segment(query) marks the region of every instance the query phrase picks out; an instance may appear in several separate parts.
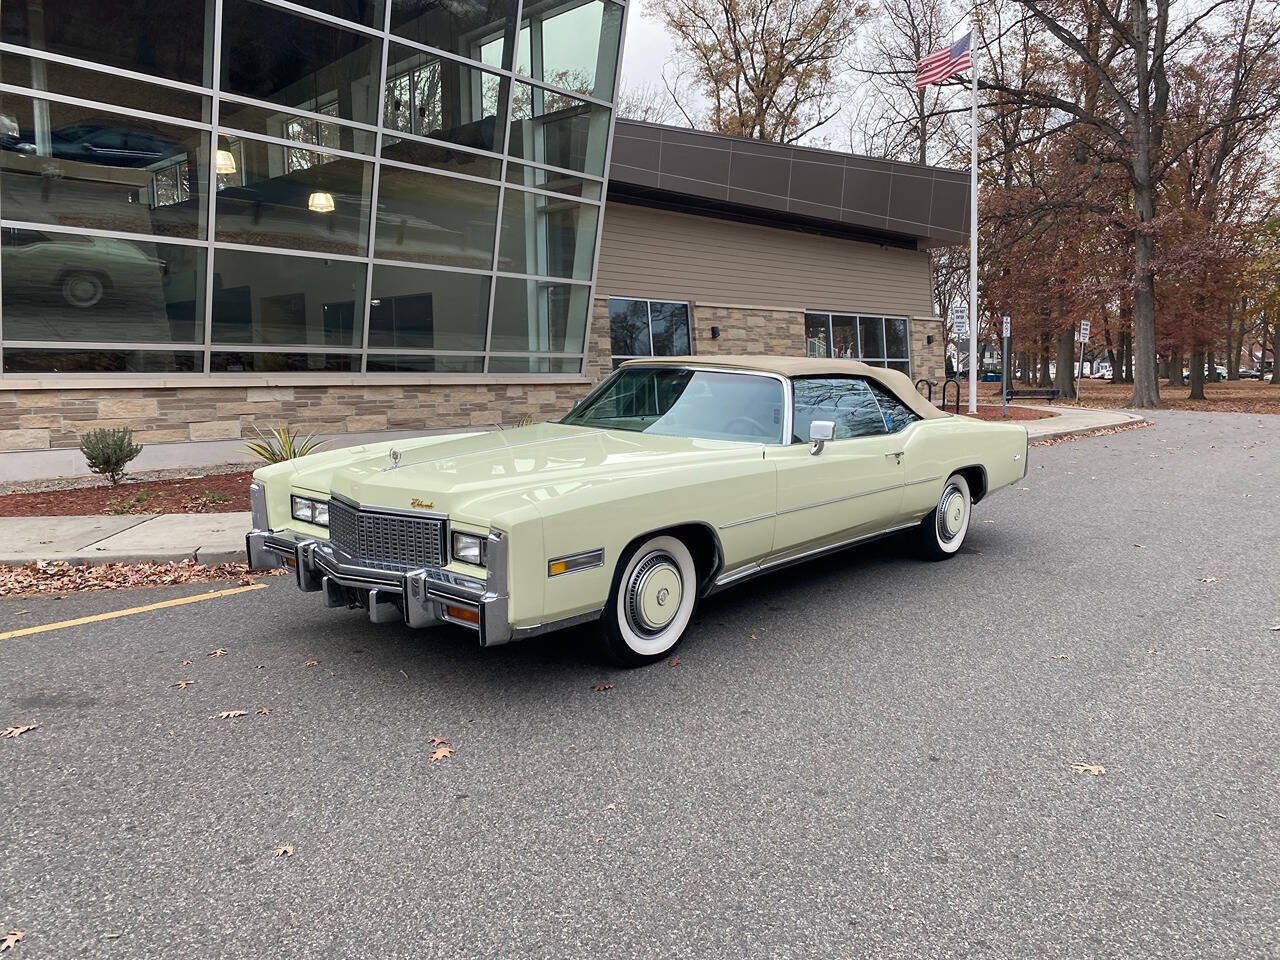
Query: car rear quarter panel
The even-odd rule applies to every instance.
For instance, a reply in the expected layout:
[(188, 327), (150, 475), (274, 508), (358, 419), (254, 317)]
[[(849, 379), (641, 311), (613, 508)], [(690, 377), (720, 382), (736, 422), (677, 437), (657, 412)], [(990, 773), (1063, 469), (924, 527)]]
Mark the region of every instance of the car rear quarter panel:
[(903, 510), (908, 519), (923, 517), (937, 504), (944, 483), (951, 474), (967, 467), (982, 467), (986, 480), (986, 495), (1015, 482), (1023, 475), (1027, 443), (1027, 430), (1015, 424), (989, 423), (964, 417), (949, 417), (918, 421), (905, 431), (903, 464), (905, 468)]

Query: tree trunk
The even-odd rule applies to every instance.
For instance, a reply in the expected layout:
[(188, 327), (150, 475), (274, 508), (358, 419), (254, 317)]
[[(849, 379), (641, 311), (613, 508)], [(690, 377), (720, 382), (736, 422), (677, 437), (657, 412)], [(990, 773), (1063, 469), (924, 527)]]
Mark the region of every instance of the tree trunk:
[(1170, 367), (1170, 358), (1166, 355), (1161, 355), (1158, 362), (1158, 378), (1168, 380)]
[(1126, 331), (1123, 336), (1123, 372), (1124, 382), (1129, 383), (1134, 383), (1133, 358), (1133, 338), (1131, 333)]
[(1042, 388), (1048, 388), (1052, 386), (1052, 378), (1050, 372), (1050, 356), (1047, 350), (1042, 347), (1040, 359), (1040, 369), (1038, 386)]
[(1019, 370), (1019, 381), (1022, 385), (1031, 386), (1031, 351), (1025, 351), (1020, 355)]
[(1206, 360), (1206, 378), (1208, 383), (1215, 383), (1219, 382), (1219, 377), (1217, 371), (1216, 357), (1214, 351), (1210, 350), (1207, 355)]
[(1155, 365), (1156, 344), (1155, 337), (1154, 238), (1149, 226), (1154, 219), (1154, 196), (1150, 165), (1150, 130), (1144, 121), (1136, 124), (1134, 151), (1134, 209), (1139, 223), (1134, 238), (1135, 255), (1132, 358), (1134, 387), (1129, 406), (1140, 409), (1159, 408), (1161, 404)]
[(1242, 329), (1237, 337), (1236, 331), (1233, 329), (1228, 331), (1226, 357), (1225, 361), (1227, 381), (1238, 381), (1240, 365), (1239, 360), (1243, 344), (1244, 334)]
[(1185, 380), (1183, 375), (1184, 359), (1180, 350), (1172, 356), (1170, 360), (1168, 376), (1168, 382), (1171, 387), (1185, 387)]
[(1190, 400), (1204, 400), (1205, 360), (1204, 348), (1196, 347), (1191, 350), (1190, 369)]
[(1059, 392), (1060, 399), (1076, 399), (1074, 372), (1075, 352), (1074, 327), (1059, 332), (1056, 343), (1056, 373), (1054, 385)]

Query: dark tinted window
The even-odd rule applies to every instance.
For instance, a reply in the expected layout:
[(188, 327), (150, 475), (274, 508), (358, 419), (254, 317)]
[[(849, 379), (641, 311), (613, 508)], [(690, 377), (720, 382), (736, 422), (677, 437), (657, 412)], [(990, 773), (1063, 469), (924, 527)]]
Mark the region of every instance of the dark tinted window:
[(867, 381), (874, 393), (887, 422), (890, 432), (897, 432), (903, 429), (920, 418), (914, 413), (888, 389), (875, 382)]
[(798, 378), (793, 380), (794, 410), (793, 443), (808, 442), (811, 422), (821, 420), (834, 421), (836, 440), (882, 434), (886, 433), (886, 422), (874, 394), (864, 379), (851, 377), (831, 377), (827, 378)]

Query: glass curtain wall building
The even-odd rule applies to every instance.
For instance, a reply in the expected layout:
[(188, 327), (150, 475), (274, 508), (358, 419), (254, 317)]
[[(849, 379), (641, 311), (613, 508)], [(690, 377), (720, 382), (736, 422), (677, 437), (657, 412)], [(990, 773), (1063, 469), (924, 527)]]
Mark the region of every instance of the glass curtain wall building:
[(583, 367), (625, 8), (615, 0), (214, 0), (3, 0), (0, 25), (0, 367), (6, 375), (93, 374), (460, 373), (579, 373)]

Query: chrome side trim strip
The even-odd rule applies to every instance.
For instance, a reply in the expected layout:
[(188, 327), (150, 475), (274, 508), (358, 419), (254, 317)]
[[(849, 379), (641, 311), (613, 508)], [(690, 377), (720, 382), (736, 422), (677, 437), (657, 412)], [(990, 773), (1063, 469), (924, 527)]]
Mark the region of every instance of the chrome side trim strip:
[(940, 480), (942, 476), (932, 476), (910, 481), (903, 484), (904, 487), (933, 482)]
[[(548, 559), (548, 578), (567, 575), (572, 573), (604, 566), (604, 547)], [(557, 573), (550, 573), (551, 566), (558, 563), (564, 563), (567, 568)]]
[(900, 489), (905, 485), (899, 482), (891, 485), (827, 500), (789, 508), (785, 510), (778, 511), (777, 515), (782, 516), (806, 510), (834, 504)]
[(900, 531), (912, 528), (919, 524), (915, 521), (810, 550), (798, 554), (751, 565), (724, 575), (717, 579), (709, 593), (715, 593), (734, 584), (752, 577), (867, 542), (885, 537)]
[(602, 615), (604, 607), (598, 609), (556, 620), (524, 627), (517, 627), (513, 629), (512, 640), (521, 640), (541, 635), (547, 633), (595, 621)]
[(767, 519), (771, 519), (777, 516), (777, 512), (772, 512), (756, 516), (734, 521), (719, 525), (719, 529), (727, 529), (754, 522)]

